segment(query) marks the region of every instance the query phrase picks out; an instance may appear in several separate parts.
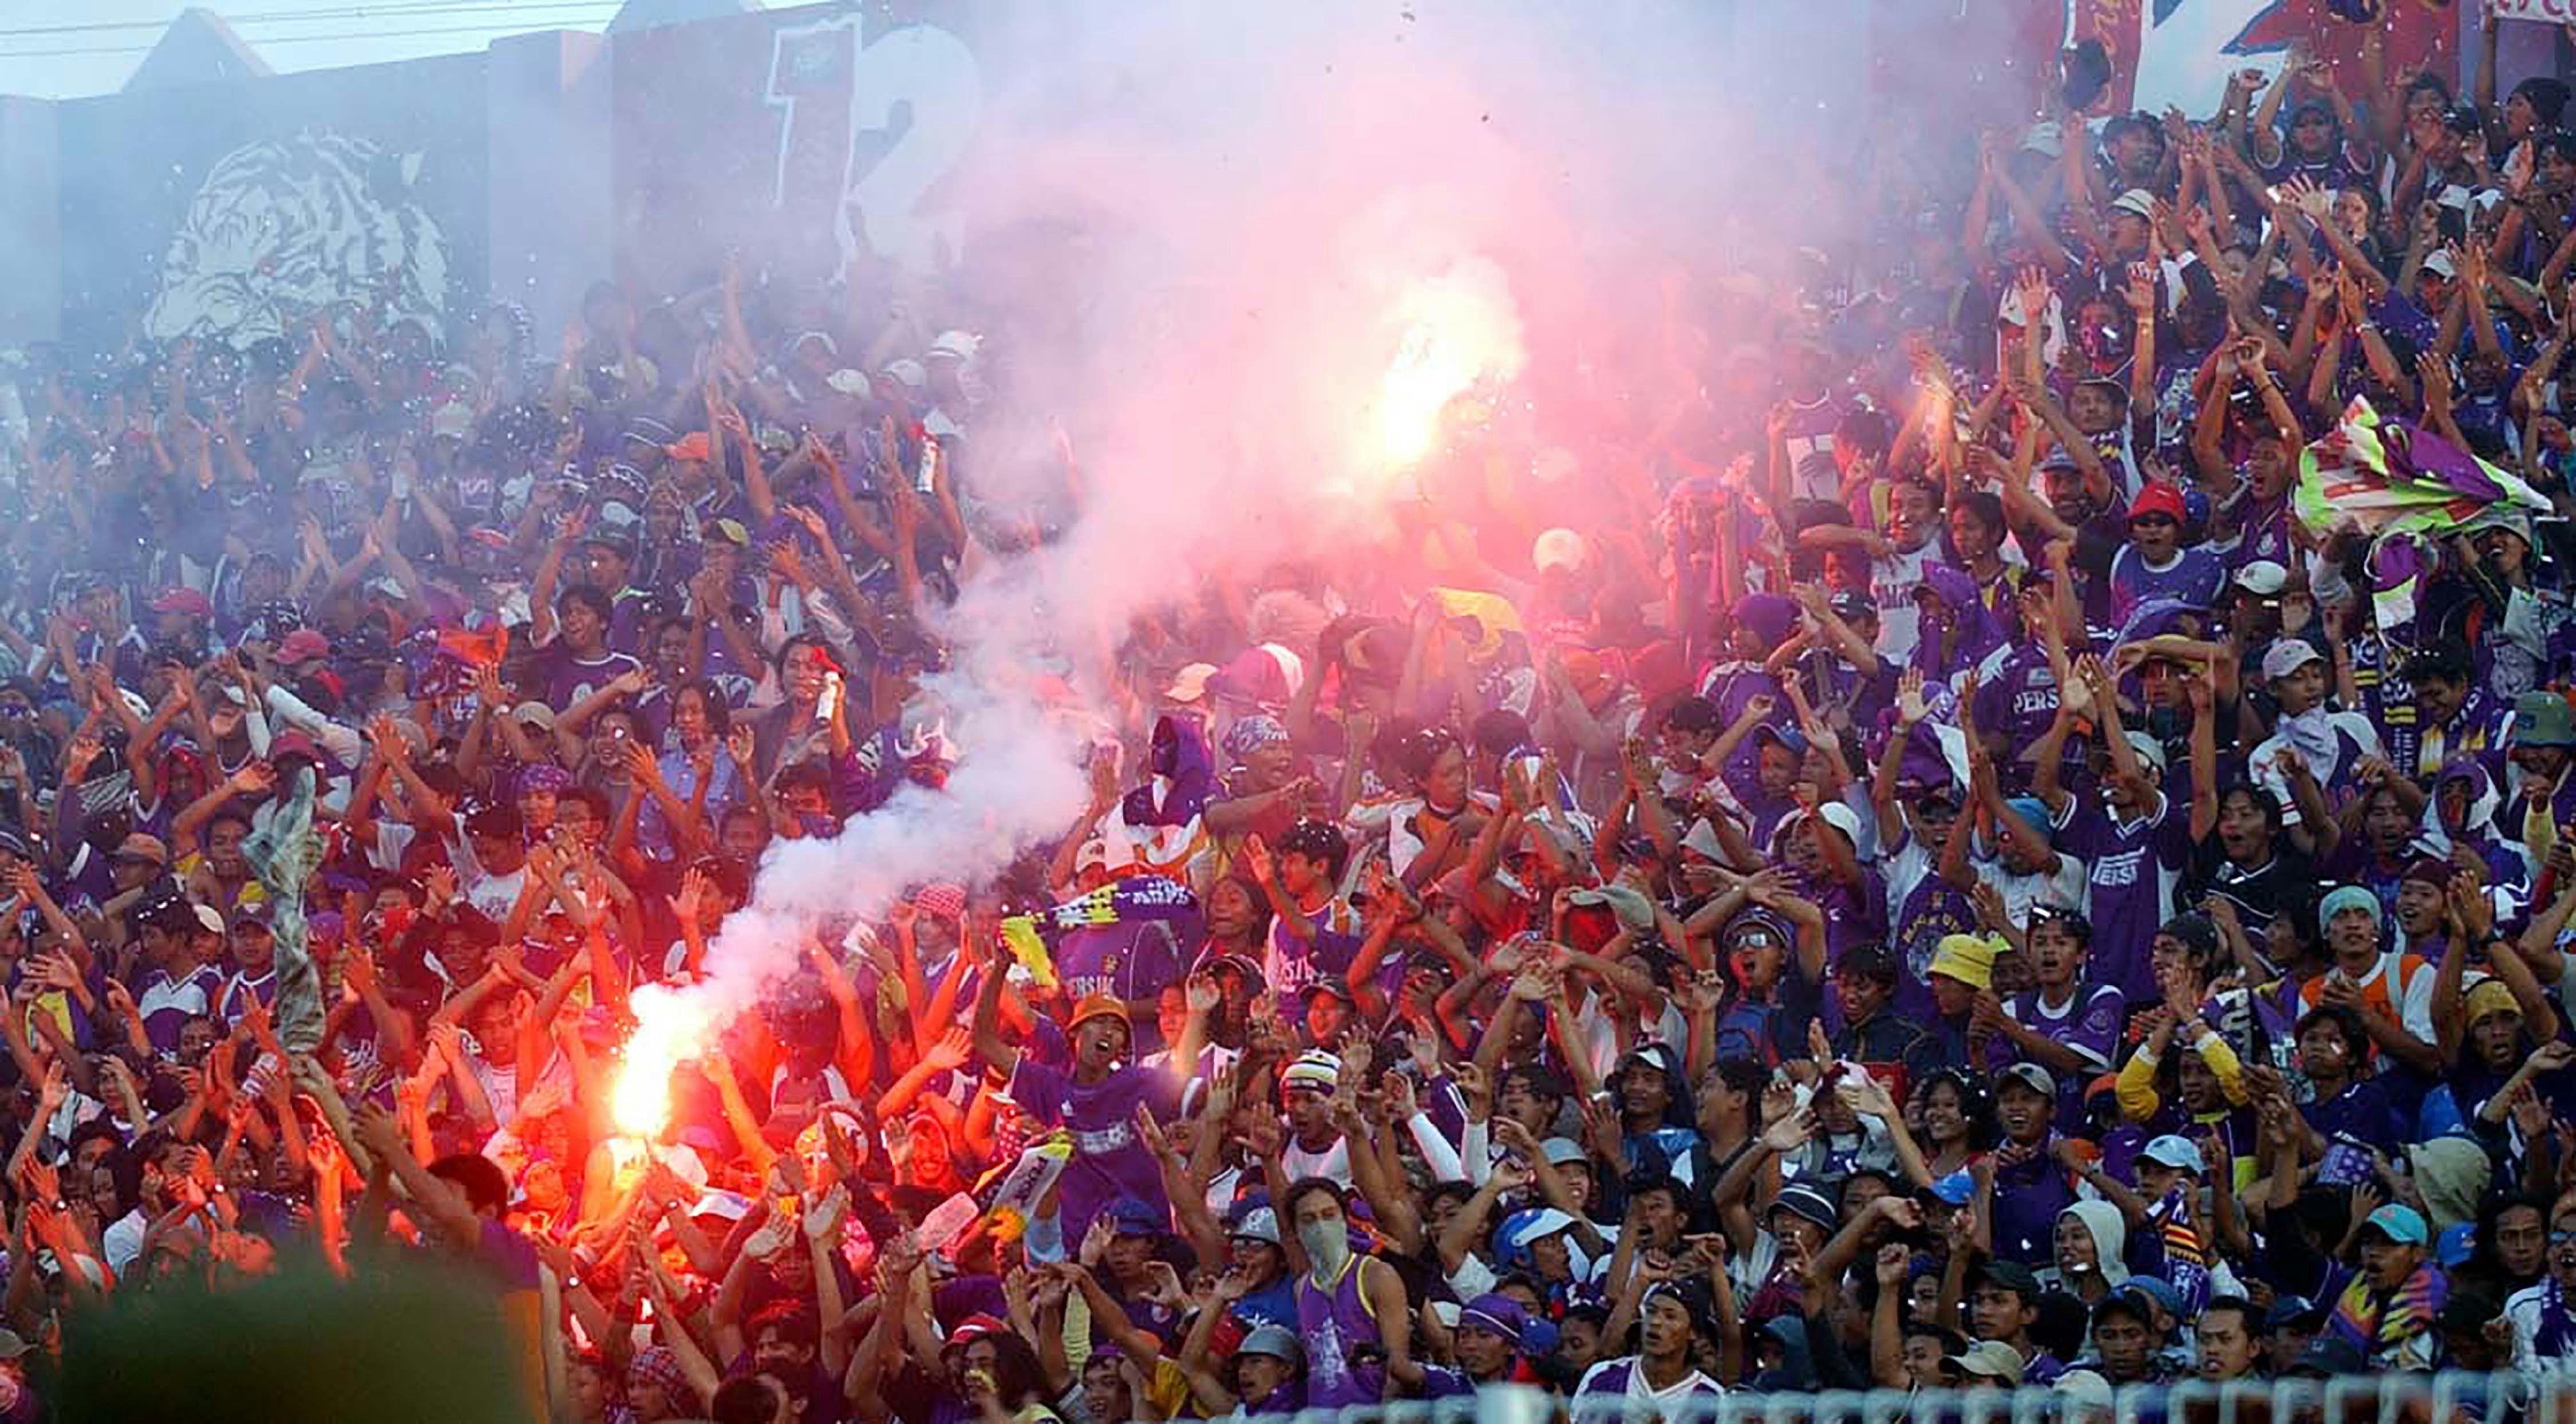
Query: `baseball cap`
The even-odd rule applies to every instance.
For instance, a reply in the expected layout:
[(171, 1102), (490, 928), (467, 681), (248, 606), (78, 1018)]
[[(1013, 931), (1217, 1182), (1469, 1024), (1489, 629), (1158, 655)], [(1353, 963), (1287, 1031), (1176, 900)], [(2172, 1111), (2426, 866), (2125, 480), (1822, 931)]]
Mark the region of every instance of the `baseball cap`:
[(2174, 1134), (2165, 1134), (2150, 1141), (2141, 1153), (2141, 1158), (2172, 1168), (2189, 1171), (2196, 1175), (2206, 1175), (2206, 1164), (2200, 1148), (2188, 1139)]
[(1203, 694), (1207, 681), (1219, 671), (1216, 664), (1201, 662), (1184, 665), (1176, 674), (1164, 691), (1165, 698), (1178, 702), (1195, 702)]
[(1535, 1242), (1571, 1229), (1575, 1224), (1574, 1218), (1562, 1210), (1549, 1207), (1527, 1209), (1513, 1214), (1504, 1222), (1504, 1234), (1509, 1245), (1517, 1250), (1525, 1249)]
[(2311, 662), (2322, 661), (2322, 655), (2304, 639), (2284, 638), (2276, 641), (2265, 651), (2262, 663), (2262, 671), (2266, 681), (2275, 681), (2291, 675)]
[(2121, 1293), (2146, 1298), (2168, 1315), (2178, 1319), (2185, 1314), (2181, 1294), (2172, 1284), (2158, 1277), (2146, 1275), (2134, 1275), (2120, 1289)]
[(157, 866), (167, 866), (169, 859), (167, 848), (159, 838), (145, 833), (137, 832), (125, 837), (111, 857), (112, 860), (145, 862)]
[(2018, 1350), (2003, 1340), (1978, 1341), (1961, 1353), (1945, 1356), (1943, 1362), (1965, 1374), (2017, 1386), (2021, 1381), (2025, 1363)]
[(1460, 1328), (1478, 1328), (1498, 1336), (1519, 1347), (1529, 1321), (1528, 1314), (1516, 1299), (1497, 1293), (1486, 1293), (1473, 1298), (1462, 1307), (1456, 1324)]
[(2139, 731), (2125, 731), (2124, 736), (2135, 756), (2155, 773), (2161, 775), (2167, 767), (2166, 751), (2162, 742), (2149, 734)]
[(2153, 196), (2145, 190), (2132, 188), (2123, 192), (2109, 204), (2113, 210), (2127, 213), (2144, 218), (2153, 218)]
[(2285, 1327), (2310, 1326), (2321, 1323), (2328, 1313), (2325, 1308), (2303, 1296), (2293, 1295), (2276, 1295), (2274, 1302), (2266, 1313), (2265, 1324), (2267, 1330), (2276, 1331)]
[(2129, 505), (2128, 520), (2133, 523), (2144, 517), (2160, 515), (2180, 524), (2186, 520), (2186, 505), (2181, 491), (2170, 484), (2159, 481), (2147, 483)]
[(326, 657), (329, 651), (329, 641), (320, 631), (310, 628), (298, 628), (286, 635), (275, 650), (275, 660), (283, 664), (298, 664)]
[(210, 601), (204, 593), (184, 586), (173, 586), (160, 592), (150, 604), (150, 611), (157, 613), (175, 613), (201, 617), (212, 617), (214, 611)]
[(2290, 1375), (2326, 1377), (2361, 1373), (2366, 1362), (2358, 1346), (2338, 1335), (2326, 1332), (2314, 1338), (2290, 1370)]
[(1588, 1154), (1582, 1145), (1572, 1139), (1560, 1137), (1551, 1137), (1541, 1142), (1540, 1147), (1542, 1158), (1551, 1166), (1564, 1166), (1587, 1161)]
[(2267, 597), (2279, 594), (2287, 582), (2287, 570), (2280, 564), (2270, 560), (2256, 560), (2248, 563), (2238, 570), (2233, 581), (2239, 588), (2259, 596)]
[(2027, 1302), (2036, 1302), (2042, 1289), (2035, 1273), (2028, 1265), (2006, 1259), (1990, 1258), (1980, 1263), (1975, 1272), (1975, 1279), (2015, 1292)]
[(1830, 1232), (1837, 1224), (1839, 1213), (1832, 1200), (1820, 1188), (1801, 1182), (1792, 1182), (1781, 1187), (1767, 1211), (1786, 1211), (1815, 1223)]
[(540, 700), (530, 699), (519, 704), (511, 710), (511, 720), (522, 725), (533, 724), (543, 729), (552, 730), (556, 720), (556, 713), (550, 705)]
[(1168, 1222), (1165, 1215), (1143, 1201), (1130, 1199), (1118, 1202), (1112, 1210), (1112, 1218), (1116, 1234), (1128, 1236), (1159, 1236), (1167, 1234)]
[(2537, 689), (2522, 694), (2515, 703), (2512, 726), (2512, 738), (2515, 743), (2536, 746), (2576, 746), (2576, 715), (2572, 715), (2566, 699), (2555, 693)]
[(693, 431), (673, 443), (663, 446), (664, 452), (670, 459), (690, 461), (705, 461), (711, 458), (711, 440), (705, 431)]
[(2046, 1097), (2055, 1098), (2057, 1085), (2052, 1074), (2042, 1066), (2029, 1062), (2020, 1062), (2003, 1069), (1999, 1078), (2019, 1082)]
[(2449, 280), (2457, 275), (2457, 267), (2446, 251), (2436, 249), (2427, 255), (2420, 265), (2420, 270)]
[(942, 1343), (942, 1350), (963, 1346), (978, 1339), (1009, 1333), (1009, 1327), (1005, 1322), (987, 1313), (977, 1312), (959, 1323)]
[(1282, 1239), (1275, 1211), (1265, 1204), (1246, 1211), (1229, 1227), (1228, 1236), (1253, 1240), (1275, 1245), (1281, 1244)]
[(2424, 1217), (2410, 1207), (2390, 1202), (2376, 1209), (2366, 1218), (2363, 1229), (2379, 1231), (2394, 1243), (2421, 1246), (2429, 1242), (2429, 1230)]
[(1353, 989), (1345, 982), (1330, 976), (1323, 976), (1309, 983), (1300, 993), (1301, 1001), (1310, 1000), (1319, 995), (1326, 995), (1336, 998), (1346, 1005), (1356, 1008), (1357, 1003)]
[(1237, 1348), (1237, 1354), (1258, 1354), (1296, 1363), (1303, 1359), (1303, 1349), (1298, 1335), (1285, 1327), (1277, 1325), (1262, 1325), (1249, 1332)]

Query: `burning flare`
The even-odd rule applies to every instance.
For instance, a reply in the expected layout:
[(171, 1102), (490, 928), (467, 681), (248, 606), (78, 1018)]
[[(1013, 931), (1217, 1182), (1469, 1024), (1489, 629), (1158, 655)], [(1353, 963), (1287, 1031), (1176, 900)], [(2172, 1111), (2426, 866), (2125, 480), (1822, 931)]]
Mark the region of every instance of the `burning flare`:
[(671, 1116), (671, 1075), (677, 1067), (700, 1056), (712, 1046), (718, 1008), (712, 996), (704, 992), (693, 993), (658, 985), (641, 985), (633, 991), (632, 1007), (639, 1023), (624, 1048), (624, 1062), (612, 1094), (612, 1115), (619, 1134), (650, 1140), (660, 1135)]
[(1520, 321), (1503, 270), (1486, 258), (1461, 258), (1441, 275), (1415, 282), (1401, 296), (1392, 322), (1403, 333), (1378, 397), (1380, 453), (1390, 471), (1410, 468), (1431, 452), (1440, 438), (1442, 417), (1452, 401), (1486, 381), (1506, 381), (1518, 375), (1525, 361)]

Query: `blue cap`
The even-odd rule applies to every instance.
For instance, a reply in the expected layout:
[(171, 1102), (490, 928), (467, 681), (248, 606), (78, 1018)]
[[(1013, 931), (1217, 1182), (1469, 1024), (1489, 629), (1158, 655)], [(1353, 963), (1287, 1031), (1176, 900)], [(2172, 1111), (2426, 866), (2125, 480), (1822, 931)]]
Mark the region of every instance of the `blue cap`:
[(2165, 1134), (2149, 1142), (2141, 1153), (2142, 1159), (2175, 1169), (2188, 1171), (2197, 1176), (2206, 1175), (2206, 1164), (2200, 1147), (2188, 1139), (2174, 1134)]
[(2044, 802), (2037, 797), (2022, 796), (2008, 799), (2005, 804), (2036, 833), (2043, 837), (2051, 837), (2053, 832), (2051, 816)]
[(2428, 1243), (2429, 1229), (2423, 1216), (2411, 1208), (2391, 1202), (2374, 1210), (2364, 1222), (2364, 1230), (2378, 1230), (2394, 1243), (2421, 1246)]
[(2148, 1296), (2169, 1316), (2179, 1319), (2185, 1314), (2180, 1293), (2168, 1282), (2158, 1277), (2139, 1275), (2131, 1277), (2121, 1288), (2122, 1292)]
[(1116, 1234), (1127, 1236), (1159, 1236), (1168, 1234), (1169, 1226), (1167, 1215), (1145, 1202), (1134, 1200), (1123, 1200), (1115, 1205), (1111, 1214)]
[(1972, 1198), (1974, 1187), (1972, 1176), (1968, 1170), (1962, 1169), (1934, 1181), (1928, 1189), (1945, 1204), (1955, 1207), (1965, 1205)]
[(2447, 1269), (2453, 1269), (2466, 1264), (2473, 1253), (2475, 1228), (2473, 1223), (2462, 1222), (2444, 1229), (2437, 1240), (2435, 1248), (2437, 1262)]
[(1756, 727), (1752, 735), (1757, 744), (1766, 737), (1779, 743), (1795, 755), (1803, 757), (1809, 749), (1806, 738), (1797, 730), (1771, 723), (1763, 723)]

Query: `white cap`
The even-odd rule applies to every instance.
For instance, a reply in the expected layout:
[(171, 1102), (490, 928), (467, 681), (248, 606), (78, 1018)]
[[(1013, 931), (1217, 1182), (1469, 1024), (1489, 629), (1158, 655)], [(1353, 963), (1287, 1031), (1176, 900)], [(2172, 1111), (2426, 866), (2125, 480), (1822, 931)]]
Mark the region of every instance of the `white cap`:
[(2280, 563), (2269, 560), (2255, 560), (2244, 565), (2236, 574), (2234, 580), (2237, 586), (2253, 594), (2266, 597), (2277, 595), (2287, 584), (2287, 571)]
[(962, 330), (951, 330), (941, 333), (933, 340), (927, 353), (928, 357), (954, 359), (962, 362), (974, 359), (980, 348), (980, 337)]
[(2457, 268), (2447, 251), (2436, 250), (2427, 256), (2421, 264), (2421, 270), (2449, 280), (2457, 275)]
[(2312, 661), (2321, 661), (2322, 657), (2312, 645), (2301, 639), (2283, 638), (2272, 644), (2263, 656), (2262, 671), (2266, 681), (2273, 681), (2291, 675)]
[(1534, 567), (1542, 573), (1553, 567), (1574, 571), (1581, 568), (1585, 560), (1586, 548), (1582, 537), (1569, 529), (1559, 527), (1549, 529), (1538, 536), (1534, 543), (1531, 557)]
[(829, 373), (826, 378), (826, 385), (836, 392), (864, 399), (872, 394), (871, 382), (864, 373), (853, 368), (840, 368)]
[(2151, 767), (2156, 774), (2161, 775), (2167, 767), (2166, 753), (2163, 744), (2154, 737), (2139, 731), (2125, 731), (2124, 736), (2133, 752), (2141, 762)]

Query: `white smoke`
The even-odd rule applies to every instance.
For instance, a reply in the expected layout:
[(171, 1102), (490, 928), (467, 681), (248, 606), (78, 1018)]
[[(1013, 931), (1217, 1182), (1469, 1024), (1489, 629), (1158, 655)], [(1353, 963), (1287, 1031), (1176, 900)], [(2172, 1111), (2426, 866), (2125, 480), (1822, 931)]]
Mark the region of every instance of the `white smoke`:
[(1000, 400), (972, 423), (968, 483), (1002, 508), (1062, 496), (1056, 432), (1070, 429), (1080, 460), (1080, 513), (1043, 548), (985, 563), (938, 622), (955, 666), (930, 684), (962, 756), (944, 792), (908, 787), (834, 839), (780, 842), (759, 868), (752, 904), (728, 921), (692, 990), (637, 996), (645, 1026), (629, 1046), (629, 1064), (676, 1062), (795, 965), (821, 921), (875, 913), (919, 882), (988, 880), (1026, 849), (1063, 833), (1084, 803), (1080, 730), (1049, 711), (1035, 680), (1051, 670), (1094, 699), (1104, 692), (1106, 661), (1138, 614), (1195, 597), (1213, 577), (1255, 586), (1267, 567), (1321, 550), (1363, 563), (1440, 404), (1459, 392), (1641, 340), (1663, 260), (1703, 246), (1755, 204), (1813, 206), (1813, 196), (1749, 191), (1729, 175), (1765, 147), (1696, 55), (1714, 55), (1724, 33), (1693, 3), (1540, 7), (1325, 3), (1278, 7), (1095, 3), (1074, 22), (1047, 6), (1044, 35), (980, 32), (978, 52), (1029, 51), (987, 103), (981, 163), (949, 185), (966, 209), (973, 296), (996, 313), (986, 349), (1008, 365)]

